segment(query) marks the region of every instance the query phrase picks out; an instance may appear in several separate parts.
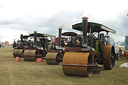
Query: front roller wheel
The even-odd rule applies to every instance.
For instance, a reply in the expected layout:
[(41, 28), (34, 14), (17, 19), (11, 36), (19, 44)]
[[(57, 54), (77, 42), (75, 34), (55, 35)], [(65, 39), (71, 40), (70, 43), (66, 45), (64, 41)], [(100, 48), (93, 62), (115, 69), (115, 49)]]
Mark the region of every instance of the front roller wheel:
[(112, 70), (114, 68), (115, 64), (115, 51), (114, 46), (110, 45), (105, 45), (103, 53), (103, 61), (104, 69), (107, 70)]
[(22, 53), (23, 53), (23, 49), (14, 49), (14, 54), (13, 52), (14, 58), (19, 57), (21, 57)]
[(64, 74), (68, 76), (83, 76), (90, 77), (93, 73), (93, 67), (94, 67), (92, 63), (90, 63), (91, 59), (90, 58), (90, 53), (88, 52), (66, 52), (63, 58), (63, 62), (62, 66)]
[(47, 53), (45, 59), (46, 57), (46, 63), (49, 64), (54, 65), (58, 65), (59, 63), (57, 60), (57, 58), (58, 52), (49, 52)]
[(25, 50), (23, 54), (24, 61), (36, 61), (36, 57), (35, 56), (36, 54), (36, 50)]

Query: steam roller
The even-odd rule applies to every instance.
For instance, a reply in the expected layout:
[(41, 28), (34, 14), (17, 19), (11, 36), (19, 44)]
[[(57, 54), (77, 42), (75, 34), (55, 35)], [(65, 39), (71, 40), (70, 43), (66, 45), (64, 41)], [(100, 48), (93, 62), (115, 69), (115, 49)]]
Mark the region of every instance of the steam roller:
[[(53, 49), (49, 50), (49, 51), (46, 55), (45, 60), (46, 58), (46, 63), (52, 65), (56, 65), (61, 64), (63, 60), (64, 50), (66, 47), (72, 47), (72, 41), (73, 37), (77, 36), (77, 33), (73, 32), (66, 32), (62, 33), (62, 28), (59, 28), (59, 38), (58, 42), (54, 41), (58, 44), (55, 49)], [(71, 38), (69, 42), (68, 40), (67, 42), (68, 38), (64, 38), (61, 36), (70, 37)]]
[(36, 32), (38, 31), (34, 31), (34, 33), (29, 34), (30, 37), (34, 37), (34, 39), (33, 43), (31, 43), (27, 46), (29, 47), (24, 48), (23, 57), (25, 61), (36, 61), (36, 58), (41, 58), (45, 57), (48, 51), (48, 49), (49, 41), (47, 37), (56, 37), (54, 36), (46, 34), (38, 33)]
[[(22, 39), (18, 42), (17, 43), (18, 44), (14, 47), (14, 51), (13, 54), (14, 58), (19, 57), (21, 58), (24, 51), (25, 46), (26, 47), (27, 42), (26, 39), (30, 36), (26, 35), (22, 36), (24, 35), (22, 33), (20, 38)], [(15, 44), (16, 44), (16, 43), (14, 40)]]
[[(68, 47), (64, 49), (64, 53), (62, 65), (63, 73), (68, 76), (80, 76), (91, 77), (93, 73), (95, 73), (99, 74), (102, 69), (100, 67), (99, 69), (99, 64), (103, 66), (105, 70), (112, 70), (114, 68), (115, 64), (115, 50), (113, 45), (111, 44), (110, 43), (108, 33), (110, 32), (115, 34), (115, 31), (101, 24), (93, 22), (88, 22), (88, 18), (87, 17), (83, 17), (82, 19), (82, 23), (79, 23), (72, 26), (73, 29), (80, 31), (82, 31), (82, 36), (76, 36), (74, 40), (75, 41), (73, 47)], [(104, 33), (104, 32), (106, 32), (106, 36)], [(103, 34), (102, 32), (103, 31)]]

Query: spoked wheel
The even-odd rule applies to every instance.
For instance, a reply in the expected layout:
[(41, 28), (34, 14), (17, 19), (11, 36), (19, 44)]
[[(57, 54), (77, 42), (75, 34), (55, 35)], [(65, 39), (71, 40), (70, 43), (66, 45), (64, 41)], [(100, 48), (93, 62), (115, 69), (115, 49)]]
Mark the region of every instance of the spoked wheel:
[(115, 50), (113, 46), (111, 45), (107, 45), (104, 47), (103, 56), (103, 61), (104, 69), (107, 70), (112, 70), (114, 68), (115, 64)]

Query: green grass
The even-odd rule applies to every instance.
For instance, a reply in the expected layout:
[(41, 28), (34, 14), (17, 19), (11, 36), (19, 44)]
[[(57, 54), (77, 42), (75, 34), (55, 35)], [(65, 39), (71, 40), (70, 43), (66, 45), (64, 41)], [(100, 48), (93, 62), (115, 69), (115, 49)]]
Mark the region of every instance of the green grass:
[(122, 58), (124, 59), (119, 59), (119, 61), (116, 61), (116, 65), (114, 69), (109, 71), (104, 70), (99, 74), (93, 74), (92, 77), (82, 77), (70, 76), (66, 76), (63, 74), (62, 67), (61, 65), (47, 65), (44, 59), (43, 63), (29, 62), (25, 62), (22, 58), (20, 62), (15, 62), (15, 58), (14, 60), (12, 53), (14, 48), (8, 47), (5, 48), (3, 49), (2, 47), (0, 50), (0, 85), (128, 85), (128, 68), (119, 68), (119, 65), (123, 63), (128, 62), (128, 59)]

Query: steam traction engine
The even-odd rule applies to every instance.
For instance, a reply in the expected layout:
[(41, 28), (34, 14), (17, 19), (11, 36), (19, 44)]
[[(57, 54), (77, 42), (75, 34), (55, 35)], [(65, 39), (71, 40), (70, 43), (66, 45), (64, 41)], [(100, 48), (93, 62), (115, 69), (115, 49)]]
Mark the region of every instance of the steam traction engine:
[[(49, 64), (53, 65), (57, 65), (63, 61), (64, 51), (64, 49), (68, 47), (72, 47), (73, 45), (73, 41), (74, 43), (73, 38), (77, 36), (77, 33), (73, 32), (66, 32), (62, 33), (62, 29), (60, 27), (59, 29), (59, 40), (58, 44), (55, 49), (53, 49), (49, 50), (47, 54), (46, 55), (45, 60), (46, 58), (46, 63)], [(61, 37), (64, 36), (66, 37)], [(64, 38), (67, 37), (69, 38)]]
[(34, 37), (34, 39), (33, 43), (31, 43), (30, 42), (29, 47), (24, 48), (24, 50), (23, 55), (22, 55), (25, 61), (34, 61), (37, 59), (35, 58), (40, 58), (45, 57), (48, 51), (49, 42), (50, 42), (48, 39), (48, 37), (56, 37), (51, 35), (39, 33), (38, 34), (35, 30), (34, 33), (28, 35), (31, 37)]
[(65, 48), (64, 53), (63, 61), (62, 65), (63, 71), (65, 75), (78, 76), (85, 76), (90, 77), (93, 73), (94, 69), (95, 71), (94, 67), (98, 66), (98, 64), (104, 65), (103, 66), (105, 70), (112, 70), (114, 68), (115, 62), (115, 51), (114, 46), (112, 46), (108, 41), (108, 37), (109, 39), (108, 33), (110, 32), (115, 34), (115, 31), (101, 24), (92, 22), (88, 22), (88, 18), (87, 17), (83, 17), (82, 19), (82, 23), (79, 23), (72, 26), (73, 29), (78, 30), (83, 32), (83, 36), (81, 37), (75, 37), (74, 47), (69, 47)]

